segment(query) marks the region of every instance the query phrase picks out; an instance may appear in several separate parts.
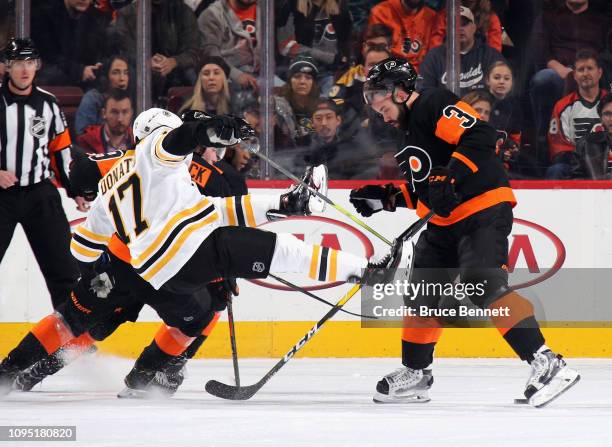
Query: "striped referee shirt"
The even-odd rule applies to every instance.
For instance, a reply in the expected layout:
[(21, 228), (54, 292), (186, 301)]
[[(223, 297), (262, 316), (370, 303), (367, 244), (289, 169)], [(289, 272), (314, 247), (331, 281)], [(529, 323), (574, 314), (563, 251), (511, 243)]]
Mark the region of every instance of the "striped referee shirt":
[(0, 88), (0, 170), (12, 171), (17, 178), (19, 186), (33, 185), (53, 176), (70, 194), (68, 175), (71, 158), (71, 140), (64, 115), (60, 109), (54, 95), (46, 91), (34, 86), (30, 95), (26, 96), (15, 95), (10, 91), (7, 82)]

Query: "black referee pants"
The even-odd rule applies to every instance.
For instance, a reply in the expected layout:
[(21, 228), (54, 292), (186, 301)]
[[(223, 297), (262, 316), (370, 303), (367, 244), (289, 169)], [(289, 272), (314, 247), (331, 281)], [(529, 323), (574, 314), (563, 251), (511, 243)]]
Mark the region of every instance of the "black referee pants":
[[(71, 231), (61, 201), (59, 193), (55, 187), (48, 179), (39, 183), (29, 186), (15, 186), (8, 189), (0, 189), (0, 262), (2, 262), (5, 253), (12, 239), (15, 227), (19, 223), (23, 228), (45, 280), (51, 296), (52, 304), (54, 308), (69, 298), (70, 292), (74, 287), (79, 276), (78, 266), (70, 251)], [(6, 262), (12, 262), (9, 258)]]

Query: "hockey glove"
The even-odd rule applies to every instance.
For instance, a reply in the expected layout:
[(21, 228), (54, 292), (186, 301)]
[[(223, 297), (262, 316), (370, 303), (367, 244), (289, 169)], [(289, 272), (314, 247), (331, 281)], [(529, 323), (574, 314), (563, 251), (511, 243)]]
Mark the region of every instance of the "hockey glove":
[(389, 211), (396, 211), (396, 202), (395, 197), (401, 190), (390, 183), (384, 186), (374, 185), (368, 185), (364, 187), (352, 190), (349, 199), (359, 214), (365, 217), (368, 217), (382, 210)]
[(227, 307), (227, 303), (231, 300), (231, 296), (238, 296), (239, 292), (235, 277), (214, 282), (209, 283), (206, 287), (211, 297), (211, 309), (216, 312), (224, 311)]
[(227, 115), (221, 115), (208, 118), (204, 118), (198, 127), (196, 137), (198, 143), (203, 147), (223, 147), (235, 145), (240, 142), (241, 128), (244, 125), (243, 120)]
[(455, 191), (455, 179), (449, 169), (445, 167), (439, 166), (431, 169), (428, 181), (429, 183), (429, 202), (432, 210), (440, 217), (448, 217), (456, 206), (461, 202)]

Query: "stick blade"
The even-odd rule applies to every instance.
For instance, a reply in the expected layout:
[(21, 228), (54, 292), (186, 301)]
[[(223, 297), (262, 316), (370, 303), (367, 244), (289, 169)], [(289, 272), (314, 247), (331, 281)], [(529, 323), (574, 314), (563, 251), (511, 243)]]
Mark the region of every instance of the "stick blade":
[(244, 387), (238, 387), (225, 384), (215, 380), (209, 380), (205, 386), (205, 390), (210, 394), (214, 396), (228, 400), (248, 400), (259, 390), (258, 384)]

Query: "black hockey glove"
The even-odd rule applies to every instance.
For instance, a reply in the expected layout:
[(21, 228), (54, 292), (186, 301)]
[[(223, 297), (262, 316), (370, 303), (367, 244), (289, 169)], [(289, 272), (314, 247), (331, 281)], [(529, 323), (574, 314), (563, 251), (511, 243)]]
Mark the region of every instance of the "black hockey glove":
[(217, 312), (224, 311), (227, 307), (227, 303), (231, 300), (232, 296), (239, 296), (239, 290), (235, 278), (230, 278), (210, 283), (206, 286), (211, 298), (211, 309)]
[(396, 211), (396, 202), (395, 197), (401, 190), (390, 183), (384, 186), (376, 185), (368, 185), (364, 187), (352, 190), (349, 199), (359, 214), (365, 217), (368, 217), (382, 210), (389, 211)]
[(81, 279), (86, 287), (98, 298), (107, 298), (113, 289), (115, 284), (115, 280), (110, 270), (110, 258), (105, 251), (94, 263), (87, 263), (79, 262), (79, 268), (81, 272)]
[(449, 169), (445, 167), (439, 166), (431, 169), (428, 180), (429, 184), (429, 202), (432, 210), (440, 217), (448, 217), (456, 206), (461, 202), (455, 191), (455, 179)]
[(196, 137), (198, 143), (203, 147), (223, 147), (235, 145), (241, 141), (242, 129), (245, 123), (244, 120), (227, 115), (221, 115), (208, 118), (204, 118), (198, 127)]

